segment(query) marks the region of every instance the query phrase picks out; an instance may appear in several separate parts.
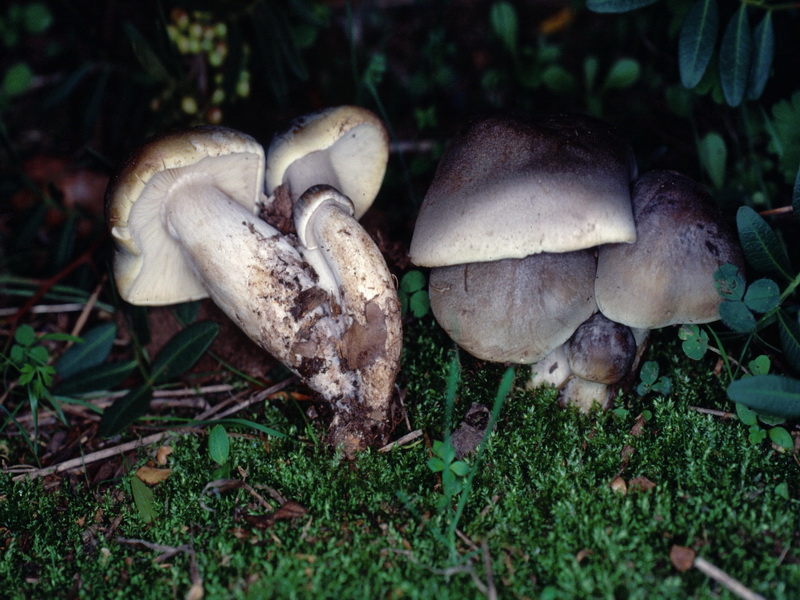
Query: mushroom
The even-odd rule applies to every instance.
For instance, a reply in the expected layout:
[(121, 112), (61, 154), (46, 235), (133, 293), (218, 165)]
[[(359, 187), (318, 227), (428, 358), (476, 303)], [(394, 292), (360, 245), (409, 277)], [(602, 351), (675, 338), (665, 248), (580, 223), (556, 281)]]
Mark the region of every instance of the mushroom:
[(329, 435), (333, 444), (341, 444), (348, 455), (368, 445), (382, 443), (390, 428), (389, 412), (401, 346), (399, 307), (392, 279), (379, 250), (353, 217), (355, 208), (347, 197), (328, 187), (312, 187), (299, 196), (293, 214), (300, 236), (284, 235), (255, 215), (263, 198), (264, 149), (248, 135), (221, 127), (202, 127), (153, 139), (136, 151), (111, 183), (107, 192), (107, 218), (116, 247), (114, 271), (121, 297), (134, 304), (162, 305), (210, 297), (248, 336), (298, 374), (309, 387), (333, 404), (335, 414)]
[(724, 221), (713, 198), (702, 186), (684, 175), (670, 171), (652, 171), (642, 175), (633, 186), (633, 210), (638, 236), (634, 245), (610, 244), (599, 248), (595, 293), (598, 307), (609, 319), (636, 328), (654, 329), (676, 324), (712, 322), (719, 319), (719, 309), (722, 299), (715, 287), (713, 274), (722, 265), (728, 263), (744, 268), (742, 253), (733, 232)]
[(388, 160), (388, 134), (381, 120), (369, 110), (354, 106), (338, 106), (300, 117), (294, 120), (289, 130), (274, 137), (267, 152), (266, 187), (273, 203), (286, 199), (293, 205), (304, 191), (314, 185), (325, 184), (334, 187), (351, 200), (355, 208), (354, 216), (358, 220), (372, 203), (380, 188)]
[(565, 345), (570, 370), (574, 376), (567, 383), (561, 393), (561, 403), (576, 405), (585, 413), (596, 403), (603, 409), (607, 407), (615, 390), (612, 386), (630, 373), (636, 356), (637, 344), (634, 334), (629, 327), (612, 321), (598, 312), (579, 326)]
[(636, 171), (629, 145), (609, 126), (589, 117), (558, 115), (532, 123), (505, 116), (491, 117), (472, 123), (454, 137), (442, 158), (419, 213), (411, 245), (411, 259), (416, 265), (432, 267), (429, 284), (433, 314), (450, 336), (467, 351), (486, 360), (532, 363), (542, 359), (565, 342), (580, 324), (597, 311), (593, 294), (595, 267), (593, 248), (602, 243), (634, 241), (636, 235), (630, 205), (629, 183)]

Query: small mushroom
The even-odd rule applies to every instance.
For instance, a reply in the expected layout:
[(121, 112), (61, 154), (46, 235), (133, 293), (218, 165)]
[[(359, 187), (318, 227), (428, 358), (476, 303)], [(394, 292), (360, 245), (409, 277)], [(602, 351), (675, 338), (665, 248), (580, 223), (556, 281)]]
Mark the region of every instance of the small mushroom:
[(411, 245), (411, 260), (417, 265), (433, 267), (430, 276), (431, 307), (438, 322), (458, 344), (474, 355), (487, 360), (531, 363), (540, 360), (567, 340), (577, 327), (595, 312), (594, 291), (595, 260), (592, 249), (601, 243), (634, 241), (636, 235), (630, 205), (629, 183), (636, 170), (629, 145), (610, 126), (589, 117), (558, 115), (533, 123), (503, 116), (476, 121), (456, 135), (443, 156), (419, 213)]
[(376, 246), (353, 217), (354, 205), (335, 189), (312, 187), (298, 198), (294, 215), (301, 237), (284, 235), (255, 215), (263, 195), (264, 149), (248, 135), (220, 127), (203, 127), (169, 135), (147, 142), (127, 162), (107, 190), (107, 218), (116, 246), (114, 270), (121, 297), (134, 304), (160, 305), (210, 297), (247, 335), (298, 374), (306, 384), (334, 405), (335, 415), (330, 434), (333, 443), (342, 445), (348, 454), (369, 445), (382, 443), (389, 430), (389, 412), (401, 343), (399, 307), (391, 276)]
[(610, 244), (599, 248), (595, 293), (598, 307), (609, 319), (636, 328), (654, 329), (676, 324), (712, 322), (719, 319), (719, 308), (722, 299), (715, 288), (713, 274), (722, 264), (731, 263), (743, 270), (744, 266), (741, 250), (731, 229), (724, 221), (713, 198), (702, 186), (684, 175), (670, 171), (652, 171), (641, 176), (633, 186), (633, 208), (638, 240), (633, 244)]
[(381, 120), (369, 110), (354, 106), (339, 106), (296, 118), (287, 132), (274, 137), (267, 154), (266, 183), (267, 192), (272, 197), (285, 194), (293, 205), (310, 186), (322, 184), (332, 186), (352, 201), (357, 219), (363, 215), (372, 203), (380, 188), (388, 160), (388, 134)]
[(569, 366), (574, 377), (566, 384), (561, 394), (562, 403), (577, 406), (586, 413), (595, 403), (601, 408), (606, 408), (611, 400), (610, 395), (614, 390), (612, 386), (630, 373), (636, 357), (637, 345), (634, 333), (627, 326), (613, 322), (598, 312), (579, 326), (565, 345)]

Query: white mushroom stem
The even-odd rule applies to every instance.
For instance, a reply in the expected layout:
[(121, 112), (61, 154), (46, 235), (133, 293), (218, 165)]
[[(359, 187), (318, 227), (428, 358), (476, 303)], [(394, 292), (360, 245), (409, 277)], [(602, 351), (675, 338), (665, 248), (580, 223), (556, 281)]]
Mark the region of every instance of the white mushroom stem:
[[(391, 274), (378, 248), (353, 216), (354, 210), (352, 202), (332, 186), (319, 185), (309, 188), (298, 200), (294, 213), (296, 229), (302, 245), (301, 252), (320, 276), (320, 285), (325, 286), (343, 307), (346, 330), (339, 341), (339, 353), (347, 369), (357, 372), (358, 388), (362, 391), (363, 405), (350, 408), (359, 412), (366, 411), (366, 417), (376, 422), (385, 422), (399, 362), (401, 343), (400, 309)], [(337, 411), (336, 419), (344, 418), (346, 411)]]
[[(396, 295), (383, 258), (358, 223), (341, 211), (324, 208), (309, 215), (311, 228), (324, 256), (322, 261), (313, 251), (293, 246), (292, 241), (242, 207), (214, 185), (210, 176), (178, 173), (168, 190), (161, 217), (171, 236), (179, 242), (194, 271), (211, 298), (251, 338), (302, 377), (306, 384), (335, 405), (336, 418), (351, 423), (352, 407), (366, 405), (370, 436), (385, 425), (399, 358), (400, 329)], [(337, 437), (334, 426), (334, 439), (350, 452), (370, 442), (362, 432)], [(353, 263), (339, 266), (340, 260), (347, 260)], [(305, 259), (306, 252), (313, 261), (313, 266)], [(349, 414), (339, 415), (340, 407)]]

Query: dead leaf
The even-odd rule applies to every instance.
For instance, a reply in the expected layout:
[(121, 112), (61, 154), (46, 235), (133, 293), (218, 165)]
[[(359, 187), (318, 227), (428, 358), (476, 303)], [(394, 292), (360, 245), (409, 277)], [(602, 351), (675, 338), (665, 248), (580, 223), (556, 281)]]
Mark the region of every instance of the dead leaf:
[(171, 474), (171, 469), (160, 469), (146, 466), (142, 466), (137, 470), (136, 475), (140, 480), (148, 484), (156, 484), (166, 480)]
[(695, 551), (689, 548), (676, 545), (673, 545), (670, 551), (670, 559), (674, 567), (681, 572), (685, 572), (693, 566), (696, 554)]
[(629, 489), (632, 491), (648, 491), (654, 489), (656, 486), (656, 484), (647, 478), (643, 476), (639, 476), (634, 478), (630, 480), (629, 485)]
[(636, 418), (633, 426), (629, 432), (631, 436), (636, 437), (640, 437), (644, 430), (644, 426), (646, 422), (644, 418), (643, 414), (639, 414)]
[(303, 516), (308, 513), (307, 509), (295, 501), (289, 500), (282, 505), (282, 506), (272, 513), (263, 515), (244, 515), (245, 521), (257, 528), (264, 528), (273, 527), (275, 520), (288, 519), (292, 520)]
[(627, 492), (627, 486), (625, 480), (620, 476), (616, 476), (609, 484), (613, 491), (625, 495)]
[(591, 555), (594, 553), (593, 550), (585, 548), (581, 550), (577, 553), (575, 558), (577, 563), (581, 563), (586, 557)]
[(173, 448), (170, 446), (159, 446), (156, 457), (156, 462), (160, 465), (166, 465), (168, 458), (171, 454), (173, 452)]

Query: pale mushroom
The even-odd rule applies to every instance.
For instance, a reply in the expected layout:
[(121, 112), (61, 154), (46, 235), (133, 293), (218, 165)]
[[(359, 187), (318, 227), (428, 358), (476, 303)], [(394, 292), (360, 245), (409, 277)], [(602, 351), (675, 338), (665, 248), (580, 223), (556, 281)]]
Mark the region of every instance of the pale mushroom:
[(609, 126), (589, 117), (558, 115), (533, 123), (502, 116), (476, 121), (456, 135), (443, 156), (419, 213), (411, 245), (412, 263), (432, 267), (430, 278), (431, 307), (438, 322), (461, 347), (485, 360), (531, 363), (540, 360), (564, 343), (596, 309), (593, 295), (595, 263), (592, 247), (609, 242), (632, 242), (636, 237), (630, 204), (629, 184), (636, 171), (629, 145)]
[(355, 106), (338, 106), (300, 117), (294, 120), (289, 130), (274, 137), (267, 154), (266, 189), (273, 202), (281, 200), (277, 197), (284, 193), (292, 205), (310, 186), (322, 184), (332, 186), (350, 199), (355, 207), (355, 218), (360, 218), (373, 202), (380, 188), (388, 161), (389, 139), (386, 129), (381, 120), (369, 110)]
[(114, 270), (121, 297), (134, 304), (159, 305), (209, 297), (252, 339), (298, 374), (308, 386), (333, 404), (335, 415), (329, 438), (349, 454), (368, 445), (381, 444), (389, 430), (389, 411), (399, 359), (401, 339), (399, 304), (387, 266), (371, 239), (353, 217), (353, 203), (335, 190), (314, 187), (299, 197), (294, 214), (302, 237), (286, 236), (254, 215), (263, 199), (264, 152), (260, 145), (245, 134), (219, 127), (204, 127), (169, 135), (148, 142), (130, 158), (107, 191), (107, 218), (116, 247)]
[(654, 171), (643, 174), (634, 184), (632, 202), (638, 237), (635, 244), (610, 244), (599, 249), (595, 294), (599, 308), (609, 319), (636, 328), (656, 329), (676, 324), (712, 322), (719, 319), (719, 309), (722, 299), (715, 287), (713, 274), (722, 264), (731, 263), (743, 270), (744, 264), (741, 251), (733, 231), (724, 220), (713, 198), (702, 186), (688, 177), (672, 171)]

